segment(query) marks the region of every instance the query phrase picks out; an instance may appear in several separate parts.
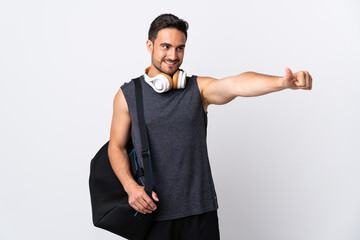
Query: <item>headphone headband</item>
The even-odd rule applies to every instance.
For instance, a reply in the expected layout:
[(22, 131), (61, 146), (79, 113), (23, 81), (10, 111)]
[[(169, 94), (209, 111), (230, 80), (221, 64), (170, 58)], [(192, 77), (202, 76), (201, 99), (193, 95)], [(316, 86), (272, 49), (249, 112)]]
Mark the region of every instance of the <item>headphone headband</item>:
[(161, 93), (166, 92), (172, 89), (181, 89), (185, 88), (186, 84), (186, 74), (183, 70), (179, 69), (174, 73), (172, 77), (164, 73), (161, 73), (154, 77), (150, 78), (147, 74), (149, 72), (150, 68), (150, 67), (145, 68), (145, 72), (144, 76), (145, 80), (156, 92)]

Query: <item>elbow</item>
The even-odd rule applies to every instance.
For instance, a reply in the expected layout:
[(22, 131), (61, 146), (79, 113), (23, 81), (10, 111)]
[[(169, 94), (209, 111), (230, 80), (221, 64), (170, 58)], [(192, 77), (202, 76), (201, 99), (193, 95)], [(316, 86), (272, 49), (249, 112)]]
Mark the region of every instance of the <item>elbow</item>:
[(236, 97), (248, 97), (251, 95), (246, 94), (245, 88), (243, 83), (244, 82), (240, 80), (242, 79), (244, 73), (241, 74), (236, 76), (232, 78), (229, 84), (230, 93), (231, 97), (235, 98)]
[(256, 84), (254, 77), (255, 72), (244, 72), (232, 78), (232, 84), (233, 94), (237, 96), (244, 97), (250, 97), (257, 96), (257, 95), (254, 91), (254, 87)]

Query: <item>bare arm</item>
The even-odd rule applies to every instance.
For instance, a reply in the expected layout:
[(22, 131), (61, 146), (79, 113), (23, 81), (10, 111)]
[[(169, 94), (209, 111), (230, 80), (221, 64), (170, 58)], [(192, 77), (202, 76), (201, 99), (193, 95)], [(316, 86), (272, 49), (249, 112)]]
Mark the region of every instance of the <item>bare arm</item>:
[[(108, 151), (110, 162), (114, 172), (123, 186), (129, 197), (129, 204), (137, 211), (144, 213), (149, 213), (156, 209), (156, 205), (146, 193), (143, 186), (138, 185), (132, 176), (126, 148), (127, 140), (128, 142), (131, 121), (126, 101), (121, 89), (120, 88), (115, 96), (113, 104), (113, 113), (110, 136)], [(155, 193), (153, 193), (153, 198), (158, 201), (158, 199)]]
[(231, 101), (238, 96), (249, 97), (258, 96), (282, 90), (287, 88), (294, 89), (302, 89), (310, 90), (312, 87), (312, 79), (310, 74), (305, 71), (300, 71), (294, 74), (287, 67), (286, 71), (286, 75), (282, 77), (268, 75), (252, 72), (245, 72), (236, 76), (228, 77), (221, 79), (216, 79), (208, 77), (198, 77), (198, 82), (202, 98), (205, 111), (206, 111), (209, 104), (225, 104)]

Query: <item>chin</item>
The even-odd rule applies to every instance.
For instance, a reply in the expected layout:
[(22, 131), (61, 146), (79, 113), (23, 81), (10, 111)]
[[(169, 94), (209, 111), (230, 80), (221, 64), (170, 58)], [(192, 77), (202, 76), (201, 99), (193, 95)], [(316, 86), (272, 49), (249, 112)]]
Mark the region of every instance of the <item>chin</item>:
[(166, 71), (162, 71), (166, 74), (169, 75), (173, 75), (179, 68), (179, 66), (175, 66), (172, 68), (166, 68), (166, 70), (164, 69)]
[(164, 72), (168, 75), (172, 75), (179, 69), (174, 69), (176, 70), (170, 70), (166, 72)]

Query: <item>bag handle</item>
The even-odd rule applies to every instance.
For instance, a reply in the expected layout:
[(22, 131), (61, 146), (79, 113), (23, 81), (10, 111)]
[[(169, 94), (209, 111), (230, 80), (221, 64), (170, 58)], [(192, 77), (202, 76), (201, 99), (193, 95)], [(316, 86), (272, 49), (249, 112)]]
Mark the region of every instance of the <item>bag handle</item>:
[(144, 168), (145, 184), (145, 190), (148, 195), (152, 200), (153, 183), (152, 168), (151, 161), (151, 157), (149, 149), (149, 144), (148, 137), (145, 120), (144, 111), (143, 100), (142, 87), (140, 81), (140, 77), (135, 79), (134, 80), (135, 87), (136, 103), (137, 115), (140, 134), (141, 143), (142, 151), (141, 149), (141, 154), (143, 161)]

